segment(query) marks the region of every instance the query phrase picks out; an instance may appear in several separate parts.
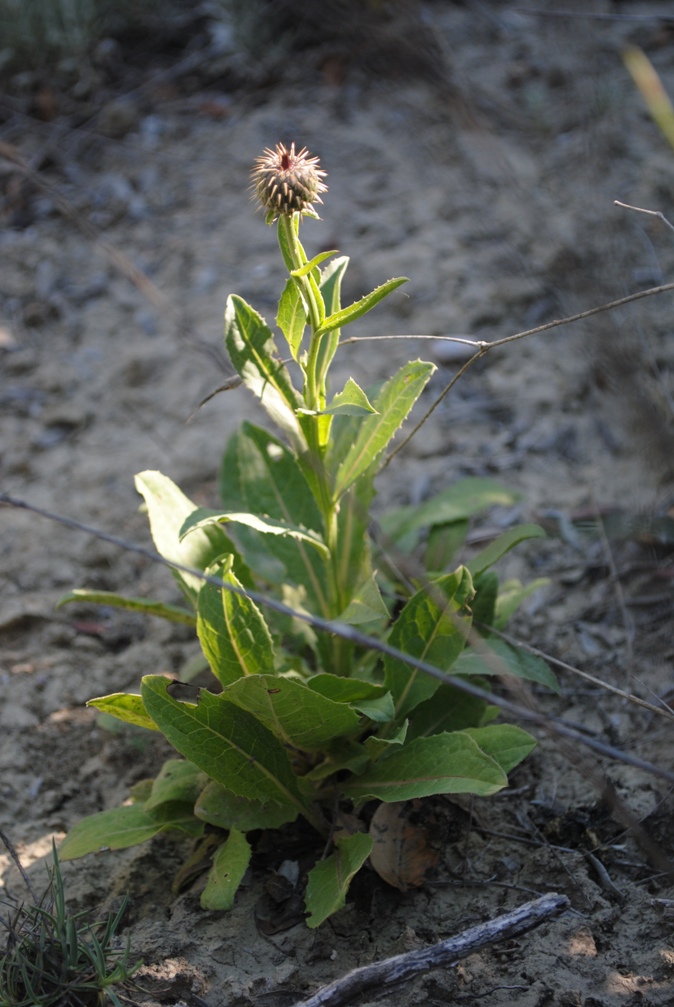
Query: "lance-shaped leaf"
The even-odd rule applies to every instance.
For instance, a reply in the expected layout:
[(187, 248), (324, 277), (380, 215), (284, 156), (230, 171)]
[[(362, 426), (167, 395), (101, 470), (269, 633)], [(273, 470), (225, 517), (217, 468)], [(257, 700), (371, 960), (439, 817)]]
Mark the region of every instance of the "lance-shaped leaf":
[(356, 833), (350, 836), (339, 837), (335, 839), (336, 851), (326, 859), (318, 862), (309, 873), (305, 903), (309, 916), (306, 924), (311, 928), (315, 928), (336, 911), (343, 907), (351, 880), (364, 864), (373, 849), (374, 841), (370, 836), (363, 833)]
[(122, 596), (113, 592), (82, 589), (74, 589), (58, 600), (57, 608), (73, 602), (79, 603), (96, 604), (124, 609), (158, 617), (174, 622), (195, 626), (195, 615), (186, 609), (179, 606), (159, 602), (148, 599)]
[(280, 804), (293, 806), (315, 825), (315, 817), (300, 795), (296, 778), (291, 766), (287, 751), (271, 732), (252, 715), (206, 690), (201, 691), (198, 704), (194, 705), (173, 700), (166, 691), (166, 679), (161, 676), (146, 676), (142, 682), (142, 694), (147, 711), (174, 747), (209, 776), (238, 796), (261, 801), (275, 801)]
[(137, 694), (117, 693), (89, 700), (86, 705), (93, 707), (120, 720), (136, 726), (152, 730), (158, 730), (157, 726), (146, 712), (141, 696)]
[(539, 657), (499, 639), (489, 638), (488, 642), (484, 642), (478, 651), (472, 647), (465, 650), (457, 660), (452, 669), (452, 674), (459, 676), (475, 676), (512, 675), (544, 686), (559, 694), (559, 684), (554, 674), (545, 662)]
[(300, 278), (306, 276), (327, 259), (339, 253), (338, 250), (328, 250), (320, 253), (302, 266), (291, 271), (290, 276)]
[(409, 280), (405, 277), (398, 277), (387, 281), (368, 294), (344, 309), (334, 312), (324, 319), (320, 327), (315, 334), (318, 337), (333, 330), (338, 329), (362, 316), (368, 312), (387, 295)]
[(436, 365), (415, 360), (403, 366), (382, 388), (373, 405), (378, 413), (362, 420), (357, 437), (337, 471), (335, 493), (336, 498), (340, 498), (353, 482), (378, 461), (389, 442), (406, 418), (434, 370)]
[(471, 793), (482, 797), (493, 794), (507, 785), (507, 776), (497, 762), (482, 751), (475, 741), (466, 734), (457, 732), (418, 738), (400, 748), (394, 748), (361, 776), (355, 778), (342, 786), (343, 794), (359, 802), (374, 798), (390, 802), (446, 793)]
[(235, 682), (222, 693), (221, 699), (226, 700), (247, 711), (263, 724), (285, 745), (305, 751), (319, 750), (337, 738), (354, 733), (360, 724), (358, 714), (347, 705), (333, 701), (299, 682), (274, 675), (256, 675)]
[[(331, 315), (341, 310), (341, 283), (349, 261), (348, 256), (342, 256), (327, 265), (322, 271), (319, 286), (320, 292), (324, 301), (326, 314)], [(317, 384), (322, 388), (325, 383), (326, 375), (339, 343), (340, 335), (340, 329), (336, 328), (321, 338), (318, 349), (316, 367)]]
[(260, 829), (274, 829), (294, 820), (298, 817), (298, 808), (288, 804), (280, 804), (274, 801), (260, 801), (237, 796), (218, 783), (210, 781), (198, 797), (194, 807), (194, 815), (201, 820), (222, 829), (234, 829), (244, 832)]
[(329, 405), (323, 410), (323, 414), (336, 415), (366, 416), (377, 412), (369, 401), (365, 393), (351, 377), (349, 377), (343, 390), (335, 395)]
[(215, 911), (228, 911), (232, 909), (236, 893), (248, 867), (252, 853), (251, 848), (244, 835), (239, 831), (231, 830), (227, 840), (219, 846), (214, 855), (212, 866), (209, 872), (206, 885), (200, 897), (201, 909)]
[(144, 804), (144, 810), (148, 812), (168, 803), (180, 803), (192, 806), (203, 789), (207, 782), (207, 777), (200, 769), (188, 761), (176, 759), (169, 759), (163, 765), (159, 774), (153, 781), (150, 795)]
[(142, 805), (135, 804), (104, 811), (90, 816), (80, 821), (71, 829), (59, 848), (59, 859), (69, 860), (106, 849), (113, 850), (124, 849), (148, 840), (162, 831), (177, 830), (198, 838), (204, 832), (204, 824), (195, 818), (190, 805), (182, 804), (165, 805), (153, 811), (146, 811)]
[(274, 667), (274, 655), (272, 639), (266, 622), (260, 610), (250, 598), (241, 593), (243, 587), (231, 571), (229, 562), (212, 566), (206, 571), (237, 590), (231, 591), (209, 583), (204, 584), (199, 594), (198, 605), (197, 633), (205, 655), (214, 674), (224, 687), (242, 676), (268, 672)]
[(363, 632), (367, 634), (376, 634), (382, 632), (390, 620), (390, 614), (383, 599), (375, 577), (372, 573), (355, 593), (346, 609), (339, 615), (339, 621), (358, 627)]
[(511, 506), (517, 499), (517, 494), (489, 478), (472, 477), (463, 479), (418, 505), (409, 505), (388, 511), (379, 521), (385, 536), (398, 544), (403, 541), (412, 549), (416, 543), (416, 534), (421, 528), (435, 526), (468, 519), (489, 507), (500, 505)]
[[(237, 557), (237, 569), (242, 580), (246, 577), (246, 570), (233, 543), (222, 527), (216, 524), (203, 528), (186, 542), (180, 542), (179, 533), (186, 518), (195, 510), (195, 506), (169, 478), (156, 471), (144, 471), (135, 477), (136, 490), (144, 497), (148, 510), (152, 536), (157, 550), (165, 559), (190, 567), (203, 570), (223, 555), (232, 554)], [(176, 580), (192, 604), (196, 607), (196, 598), (203, 580), (192, 575), (173, 570)]]
[(290, 278), (286, 284), (280, 299), (277, 316), (277, 323), (285, 337), (294, 360), (298, 360), (300, 348), (307, 321), (306, 312), (296, 283)]
[(431, 698), (418, 706), (411, 715), (408, 736), (409, 742), (418, 737), (460, 730), (470, 727), (483, 727), (499, 716), (499, 708), (468, 695), (457, 688), (449, 685), (442, 685)]
[(471, 559), (467, 566), (474, 578), (489, 568), (499, 559), (518, 544), (523, 541), (530, 539), (547, 537), (543, 528), (536, 524), (531, 523), (511, 528), (501, 534), (476, 556)]
[(319, 673), (308, 680), (307, 686), (336, 702), (349, 704), (360, 713), (377, 722), (387, 722), (394, 718), (395, 712), (392, 696), (384, 686), (326, 673)]
[(224, 523), (232, 522), (241, 524), (254, 530), (267, 535), (286, 536), (307, 542), (324, 554), (328, 553), (327, 547), (320, 535), (313, 531), (260, 515), (253, 513), (230, 512), (197, 507), (184, 522), (180, 530), (181, 541), (192, 534), (196, 530), (202, 530)]
[(519, 764), (533, 749), (537, 744), (536, 739), (522, 729), (514, 725), (504, 724), (498, 724), (485, 727), (469, 728), (462, 732), (470, 736), (484, 752), (496, 761), (506, 773)]
[(303, 404), (301, 397), (294, 387), (287, 370), (278, 357), (272, 334), (262, 317), (241, 298), (231, 294), (228, 299), (225, 314), (225, 341), (233, 365), (248, 388), (258, 397), (272, 419), (284, 432), (298, 452), (306, 451), (306, 443), (296, 416), (296, 409)]
[[(391, 645), (418, 659), (434, 665), (441, 671), (448, 671), (462, 652), (471, 623), (470, 614), (461, 611), (473, 594), (472, 580), (466, 568), (460, 567), (455, 573), (444, 576), (425, 586), (408, 601), (394, 624), (389, 640)], [(439, 687), (439, 680), (405, 664), (401, 660), (385, 655), (385, 685), (392, 693), (396, 706), (396, 719), (402, 719), (420, 703), (432, 696)]]
[[(322, 528), (322, 518), (313, 494), (296, 458), (288, 448), (266, 431), (250, 423), (244, 423), (237, 440), (237, 469), (242, 492), (247, 508), (282, 522), (286, 526), (297, 526), (319, 534)], [(287, 581), (304, 586), (306, 593), (305, 602), (309, 609), (326, 617), (330, 615), (328, 596), (327, 569), (325, 557), (303, 540), (286, 536), (267, 536), (266, 543), (269, 551), (285, 565)]]
[(502, 583), (496, 601), (494, 625), (497, 629), (503, 630), (511, 617), (524, 601), (536, 591), (549, 584), (549, 578), (538, 578), (524, 585), (518, 579), (511, 579)]

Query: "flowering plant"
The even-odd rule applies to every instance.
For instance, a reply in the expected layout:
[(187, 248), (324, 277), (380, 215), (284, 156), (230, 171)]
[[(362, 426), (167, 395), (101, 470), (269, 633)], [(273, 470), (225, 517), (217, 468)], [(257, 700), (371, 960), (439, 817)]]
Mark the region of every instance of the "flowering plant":
[[(377, 828), (370, 801), (399, 805), (435, 794), (492, 794), (507, 785), (507, 774), (533, 748), (534, 739), (518, 727), (495, 722), (497, 708), (442, 681), (442, 673), (480, 678), (503, 671), (556, 686), (547, 666), (492, 636), (532, 588), (510, 583), (502, 590), (490, 566), (518, 541), (544, 533), (533, 525), (507, 531), (465, 565), (451, 570), (451, 554), (464, 539), (470, 517), (484, 506), (512, 501), (512, 495), (488, 480), (466, 480), (429, 501), (388, 514), (382, 524), (388, 543), (413, 549), (426, 528), (425, 571), (413, 579), (401, 576), (369, 537), (370, 509), (385, 450), (427, 384), (435, 365), (415, 359), (375, 389), (364, 390), (351, 378), (331, 397), (327, 377), (344, 329), (406, 281), (395, 277), (343, 309), (340, 286), (349, 260), (330, 250), (308, 260), (299, 238), (300, 224), (327, 190), (317, 159), (280, 144), (257, 159), (252, 185), (270, 224), (276, 222), (280, 250), (289, 275), (279, 301), (277, 322), (303, 380), (296, 388), (265, 320), (239, 296), (229, 296), (225, 314), (225, 341), (233, 366), (282, 435), (246, 421), (227, 445), (220, 476), (221, 508), (198, 508), (159, 472), (142, 472), (135, 482), (146, 503), (155, 546), (171, 565), (187, 606), (173, 606), (86, 591), (72, 592), (65, 600), (108, 602), (194, 625), (213, 678), (213, 686), (184, 697), (163, 675), (146, 675), (139, 694), (117, 694), (92, 700), (91, 705), (132, 724), (162, 732), (183, 758), (167, 762), (155, 780), (134, 789), (132, 804), (87, 818), (71, 831), (60, 848), (62, 860), (96, 850), (130, 845), (172, 827), (215, 849), (201, 905), (211, 909), (229, 908), (252, 855), (251, 835), (305, 818), (328, 847), (308, 876), (305, 901), (312, 927), (343, 905), (351, 878), (369, 860), (382, 873), (373, 854)], [(365, 635), (387, 642), (383, 658), (364, 644)], [(263, 613), (259, 588), (277, 600)], [(418, 663), (434, 666), (439, 678), (422, 673)]]

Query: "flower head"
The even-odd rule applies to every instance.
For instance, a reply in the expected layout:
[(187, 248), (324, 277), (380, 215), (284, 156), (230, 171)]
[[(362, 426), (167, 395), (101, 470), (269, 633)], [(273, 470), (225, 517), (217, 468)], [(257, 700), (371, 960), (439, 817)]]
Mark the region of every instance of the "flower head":
[(327, 187), (322, 180), (327, 173), (320, 169), (318, 158), (310, 156), (306, 147), (296, 153), (294, 142), (288, 148), (283, 144), (277, 144), (274, 150), (266, 148), (263, 155), (255, 160), (251, 175), (253, 191), (267, 212), (266, 223), (271, 223), (280, 215), (292, 216), (295, 212), (304, 213), (312, 213), (314, 203), (321, 203), (320, 194), (327, 191)]

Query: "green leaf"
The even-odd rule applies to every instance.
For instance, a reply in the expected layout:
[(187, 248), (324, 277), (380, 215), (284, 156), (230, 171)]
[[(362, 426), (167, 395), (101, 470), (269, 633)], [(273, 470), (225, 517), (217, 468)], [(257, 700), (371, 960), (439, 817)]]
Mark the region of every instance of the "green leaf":
[(232, 830), (226, 841), (216, 850), (206, 884), (200, 898), (201, 909), (215, 911), (228, 911), (232, 909), (236, 893), (248, 867), (252, 853), (251, 848), (242, 832)]
[(230, 522), (242, 524), (264, 534), (286, 536), (307, 542), (324, 554), (328, 555), (328, 550), (321, 536), (315, 532), (297, 526), (287, 525), (283, 522), (252, 513), (224, 512), (216, 509), (202, 508), (197, 508), (184, 522), (180, 530), (181, 541), (192, 534), (196, 530), (202, 530), (218, 524)]
[(517, 579), (508, 580), (501, 585), (496, 602), (494, 625), (497, 629), (503, 630), (514, 613), (526, 599), (539, 589), (546, 586), (550, 583), (549, 578), (538, 578), (524, 585)]
[(453, 666), (452, 674), (459, 676), (475, 676), (512, 675), (544, 686), (559, 694), (560, 688), (555, 675), (543, 660), (519, 648), (498, 639), (490, 638), (488, 644), (484, 643), (485, 653), (478, 652), (471, 648), (464, 651)]
[(467, 564), (474, 578), (486, 570), (505, 554), (522, 541), (530, 539), (547, 537), (546, 533), (539, 525), (531, 523), (512, 528), (501, 534)]
[(320, 782), (337, 773), (347, 772), (351, 774), (363, 772), (370, 762), (368, 752), (361, 743), (342, 739), (325, 752), (325, 758), (301, 778), (300, 783), (308, 795), (312, 796), (314, 783)]
[[(402, 610), (390, 634), (389, 643), (413, 657), (431, 664), (444, 672), (449, 671), (463, 650), (471, 619), (469, 613), (459, 614), (473, 594), (472, 579), (465, 567), (460, 567), (455, 573), (444, 576), (425, 586), (410, 599)], [(392, 693), (396, 706), (396, 719), (402, 719), (420, 703), (429, 698), (440, 686), (439, 680), (392, 657), (384, 655), (385, 685)]]
[(235, 795), (220, 784), (212, 780), (206, 786), (197, 799), (194, 809), (195, 817), (221, 829), (234, 829), (244, 832), (260, 829), (276, 829), (289, 822), (294, 822), (298, 815), (298, 807), (288, 804), (281, 804), (274, 801), (258, 801)]
[(517, 494), (489, 478), (471, 477), (460, 481), (420, 504), (407, 506), (388, 511), (380, 520), (380, 525), (386, 537), (396, 542), (423, 528), (465, 520), (492, 506), (511, 506), (518, 498)]
[(338, 329), (362, 316), (368, 312), (387, 295), (409, 280), (405, 277), (399, 277), (387, 281), (371, 292), (349, 306), (326, 317), (315, 334), (318, 337), (333, 330)]
[(365, 416), (376, 413), (365, 393), (351, 377), (349, 377), (343, 390), (335, 395), (330, 404), (323, 410), (323, 414), (336, 415), (342, 415)]
[(229, 295), (225, 313), (225, 340), (232, 363), (246, 385), (260, 401), (272, 419), (285, 433), (299, 454), (305, 451), (307, 446), (296, 416), (296, 409), (304, 404), (301, 397), (292, 384), (289, 373), (278, 357), (272, 334), (262, 317), (241, 298), (236, 295)]
[(307, 924), (310, 928), (316, 928), (327, 918), (345, 905), (346, 896), (351, 880), (364, 864), (373, 849), (374, 841), (370, 836), (363, 833), (356, 833), (350, 836), (336, 838), (335, 844), (337, 849), (330, 857), (318, 862), (309, 873), (306, 895), (306, 908), (309, 913)]
[(377, 634), (383, 631), (390, 621), (390, 615), (382, 596), (374, 574), (372, 574), (356, 592), (348, 606), (339, 616), (339, 621), (358, 627), (363, 633)]
[[(242, 676), (267, 672), (274, 667), (274, 653), (272, 639), (265, 619), (257, 605), (246, 596), (206, 582), (199, 593), (198, 604), (197, 633), (205, 655), (216, 678), (226, 686)], [(225, 563), (208, 568), (208, 573), (219, 578), (239, 592), (243, 587)]]
[(417, 706), (411, 715), (408, 736), (409, 741), (419, 737), (460, 730), (472, 727), (482, 727), (499, 715), (499, 708), (468, 695), (457, 688), (449, 685), (441, 685), (432, 698)]
[(502, 724), (485, 727), (471, 728), (465, 729), (462, 733), (469, 735), (477, 743), (481, 750), (496, 761), (506, 773), (520, 763), (536, 746), (536, 739), (516, 725)]
[(313, 751), (321, 749), (337, 738), (354, 733), (359, 725), (359, 716), (347, 705), (333, 701), (297, 681), (273, 675), (255, 675), (235, 682), (226, 689), (220, 698), (232, 703), (251, 714), (285, 745), (305, 751)]
[(289, 278), (280, 299), (276, 322), (286, 338), (293, 359), (297, 361), (299, 357), (300, 348), (307, 321), (306, 312), (299, 291), (295, 282)]
[(293, 269), (290, 274), (293, 277), (300, 278), (306, 276), (314, 269), (327, 259), (339, 253), (338, 250), (323, 251), (317, 255), (298, 269)]
[(470, 793), (482, 796), (493, 794), (507, 785), (507, 777), (496, 761), (487, 756), (468, 735), (456, 732), (418, 738), (384, 756), (364, 774), (342, 785), (343, 793), (354, 800), (361, 801), (375, 798), (389, 802), (401, 801), (442, 793)]
[(392, 746), (399, 746), (404, 744), (408, 733), (409, 723), (406, 719), (392, 737), (380, 737), (376, 735), (372, 735), (366, 738), (363, 744), (374, 763), (385, 751), (386, 751)]
[[(286, 526), (293, 525), (320, 535), (322, 527), (322, 518), (313, 494), (296, 458), (281, 442), (266, 431), (249, 423), (244, 423), (238, 441), (238, 454), (237, 463), (242, 492), (248, 509), (282, 522)], [(265, 542), (269, 551), (284, 564), (287, 575), (284, 580), (303, 586), (306, 590), (306, 604), (312, 610), (326, 617), (330, 616), (326, 563), (324, 557), (300, 539), (283, 536), (267, 536)]]
[[(469, 528), (469, 522), (466, 518), (437, 525), (432, 525), (429, 529), (424, 558), (425, 569), (430, 573), (437, 573), (445, 571), (453, 562), (456, 554), (465, 541)], [(418, 537), (418, 529), (413, 529), (408, 538), (397, 538), (396, 543), (397, 548), (404, 551), (410, 551), (415, 548)]]
[(122, 596), (113, 592), (82, 589), (75, 589), (60, 598), (55, 607), (59, 608), (73, 602), (79, 603), (96, 604), (120, 608), (162, 618), (174, 622), (194, 626), (196, 621), (193, 613), (179, 606), (159, 602), (148, 599)]
[[(324, 302), (326, 314), (333, 315), (341, 309), (341, 283), (349, 261), (349, 257), (343, 256), (334, 260), (325, 267), (322, 272), (319, 285), (320, 292)], [(340, 330), (338, 327), (320, 339), (318, 348), (316, 368), (317, 382), (320, 388), (325, 384), (325, 378), (338, 346), (340, 337)]]
[(144, 811), (149, 812), (167, 803), (178, 802), (192, 806), (208, 781), (205, 774), (189, 761), (170, 759), (164, 763), (160, 772), (153, 782), (150, 797), (144, 802)]
[(336, 702), (346, 703), (365, 716), (378, 722), (386, 722), (392, 720), (395, 714), (395, 710), (391, 694), (384, 686), (325, 673), (320, 673), (307, 680), (307, 687)]
[(483, 635), (488, 635), (489, 628), (493, 626), (496, 602), (498, 594), (499, 584), (498, 576), (493, 572), (488, 570), (474, 578), (475, 596), (471, 604), (473, 623)]
[(64, 839), (59, 850), (60, 860), (69, 860), (106, 849), (113, 850), (123, 849), (144, 842), (162, 831), (176, 829), (197, 837), (203, 833), (203, 823), (196, 820), (189, 805), (170, 805), (153, 812), (146, 812), (141, 804), (120, 807), (89, 816), (77, 823)]
[(201, 690), (198, 705), (175, 701), (166, 692), (166, 680), (161, 676), (146, 676), (142, 682), (142, 694), (146, 708), (168, 740), (177, 750), (211, 777), (236, 795), (264, 802), (269, 801), (293, 805), (313, 823), (314, 819), (301, 797), (287, 751), (268, 729), (247, 712), (205, 690)]
[[(237, 568), (242, 580), (241, 567), (245, 571), (234, 545), (224, 529), (217, 525), (203, 528), (187, 542), (180, 542), (179, 532), (186, 518), (195, 510), (195, 506), (169, 478), (156, 471), (144, 471), (135, 477), (136, 490), (144, 497), (148, 510), (152, 537), (158, 552), (166, 559), (190, 567), (203, 570), (223, 555), (230, 554), (237, 556), (240, 564)], [(191, 603), (196, 607), (196, 598), (203, 581), (199, 577), (173, 570), (174, 576)]]
[(88, 701), (86, 705), (95, 708), (120, 720), (136, 726), (152, 730), (158, 730), (157, 726), (146, 712), (141, 696), (137, 694), (116, 693), (103, 697), (99, 697)]
[(432, 364), (416, 361), (404, 365), (382, 388), (374, 404), (377, 413), (362, 421), (355, 442), (348, 451), (336, 474), (335, 497), (339, 498), (359, 477), (378, 461), (389, 442), (406, 418), (436, 367)]

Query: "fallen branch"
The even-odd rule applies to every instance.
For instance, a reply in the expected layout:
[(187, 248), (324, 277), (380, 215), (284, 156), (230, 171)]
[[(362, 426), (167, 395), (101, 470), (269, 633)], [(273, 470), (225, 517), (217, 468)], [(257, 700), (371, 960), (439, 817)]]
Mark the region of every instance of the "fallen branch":
[(396, 983), (435, 968), (452, 966), (460, 959), (490, 944), (520, 935), (561, 913), (569, 907), (569, 899), (563, 895), (552, 893), (527, 903), (512, 912), (478, 925), (460, 934), (428, 947), (398, 955), (351, 971), (341, 978), (321, 988), (308, 999), (296, 1004), (295, 1007), (340, 1007), (357, 995), (375, 986), (380, 987)]

